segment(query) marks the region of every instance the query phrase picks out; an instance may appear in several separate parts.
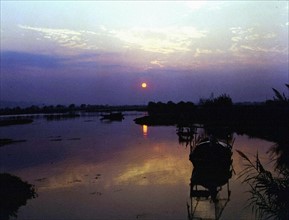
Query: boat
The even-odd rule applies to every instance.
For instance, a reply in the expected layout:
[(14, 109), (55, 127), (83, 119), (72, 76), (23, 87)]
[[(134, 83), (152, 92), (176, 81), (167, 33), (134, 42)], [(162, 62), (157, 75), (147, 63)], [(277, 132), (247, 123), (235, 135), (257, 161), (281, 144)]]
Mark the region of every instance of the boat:
[[(188, 220), (199, 219), (220, 219), (225, 208), (230, 200), (231, 190), (230, 192), (229, 181), (232, 176), (232, 169), (231, 165), (227, 167), (202, 166), (194, 167), (191, 177), (190, 188), (190, 203), (187, 203), (188, 215)], [(204, 211), (205, 207), (208, 208)]]
[(197, 133), (196, 130), (197, 128), (194, 126), (178, 126), (176, 134), (178, 135), (178, 139), (180, 144), (185, 144), (185, 146), (191, 145), (189, 146), (191, 146), (193, 139)]
[(225, 143), (217, 140), (217, 139), (213, 137), (209, 137), (200, 141), (192, 150), (189, 157), (190, 160), (193, 164), (195, 168), (199, 167), (203, 168), (205, 167), (224, 168), (228, 168), (232, 163), (232, 158), (231, 160), (232, 152), (232, 147), (229, 143)]
[[(193, 169), (191, 177), (190, 188), (190, 203), (187, 204), (188, 212), (188, 220), (199, 219), (220, 219), (222, 214), (230, 199), (231, 192), (229, 186), (229, 180), (232, 176), (232, 146), (228, 143), (223, 142), (218, 140), (212, 136), (201, 140), (192, 149), (189, 158), (193, 165)], [(226, 184), (228, 190), (222, 190)], [(204, 213), (204, 207), (208, 208)]]
[(101, 120), (105, 120), (116, 121), (122, 121), (124, 119), (124, 115), (120, 112), (116, 112), (118, 113), (111, 113), (104, 115), (103, 114)]

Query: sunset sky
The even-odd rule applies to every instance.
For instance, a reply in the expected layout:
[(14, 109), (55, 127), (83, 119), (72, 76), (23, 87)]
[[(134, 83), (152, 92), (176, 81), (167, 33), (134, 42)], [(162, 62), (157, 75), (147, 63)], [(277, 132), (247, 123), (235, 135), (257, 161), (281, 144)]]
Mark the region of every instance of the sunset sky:
[[(286, 93), (285, 83), (288, 83), (288, 30), (289, 26), (288, 11), (288, 1), (164, 1), (6, 1), (1, 0), (1, 101), (29, 102), (49, 104), (109, 104), (113, 105), (124, 104), (145, 104), (149, 101), (192, 101), (196, 103), (202, 98), (208, 98), (213, 94), (217, 96), (225, 93), (230, 95), (234, 102), (251, 101), (264, 101), (273, 97), (272, 87)], [(148, 85), (144, 89), (141, 85), (144, 81)]]

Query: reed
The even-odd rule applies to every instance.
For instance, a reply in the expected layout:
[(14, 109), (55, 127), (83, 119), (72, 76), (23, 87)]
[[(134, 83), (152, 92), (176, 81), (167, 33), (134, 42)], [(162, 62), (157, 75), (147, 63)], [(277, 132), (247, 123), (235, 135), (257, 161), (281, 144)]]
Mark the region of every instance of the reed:
[(243, 179), (242, 182), (248, 184), (250, 189), (249, 190), (250, 195), (248, 207), (252, 207), (252, 212), (254, 212), (256, 219), (289, 219), (289, 170), (284, 168), (280, 169), (276, 166), (276, 175), (273, 175), (270, 171), (266, 170), (259, 159), (258, 154), (256, 154), (255, 161), (251, 161), (242, 151), (236, 150), (239, 155), (243, 158), (245, 167), (238, 177)]

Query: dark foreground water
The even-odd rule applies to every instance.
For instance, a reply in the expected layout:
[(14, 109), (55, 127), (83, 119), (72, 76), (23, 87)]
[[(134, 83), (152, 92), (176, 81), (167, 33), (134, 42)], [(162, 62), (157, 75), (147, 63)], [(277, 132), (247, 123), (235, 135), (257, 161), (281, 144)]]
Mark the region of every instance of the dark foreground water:
[[(48, 121), (42, 117), (35, 119), (32, 124), (1, 127), (0, 138), (10, 138), (14, 140), (27, 140), (22, 142), (5, 145), (0, 148), (1, 173), (5, 172), (17, 176), (31, 184), (35, 185), (38, 197), (28, 200), (26, 205), (20, 207), (17, 213), (17, 219), (62, 219), (177, 219), (188, 219), (188, 210), (187, 205), (191, 205), (190, 192), (190, 184), (193, 167), (189, 159), (190, 148), (179, 143), (176, 133), (176, 127), (149, 127), (137, 125), (132, 120), (140, 115), (125, 115), (125, 119), (121, 122), (101, 122), (97, 116), (90, 116), (54, 121)], [(257, 151), (262, 162), (270, 167), (267, 151), (275, 143), (233, 134), (235, 139), (233, 147), (233, 174), (229, 182), (230, 197), (226, 199), (228, 190), (227, 185), (222, 188), (220, 196), (225, 199), (220, 199), (217, 205), (211, 200), (199, 200), (197, 206), (193, 202), (195, 216), (214, 219), (217, 212), (221, 219), (255, 219), (250, 208), (245, 208), (249, 196), (246, 192), (247, 186), (238, 179), (238, 174), (244, 169), (243, 161), (235, 150), (240, 150), (253, 159)]]

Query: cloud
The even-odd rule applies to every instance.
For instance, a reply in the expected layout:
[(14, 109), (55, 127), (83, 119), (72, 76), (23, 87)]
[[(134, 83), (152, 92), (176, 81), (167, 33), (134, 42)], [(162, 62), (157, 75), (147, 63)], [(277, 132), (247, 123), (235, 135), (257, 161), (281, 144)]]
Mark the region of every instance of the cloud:
[(270, 57), (280, 56), (279, 60), (281, 63), (282, 57), (288, 53), (288, 46), (279, 38), (283, 35), (277, 34), (278, 30), (269, 31), (262, 29), (257, 25), (250, 27), (234, 27), (230, 28), (232, 34), (231, 39), (232, 43), (230, 48), (228, 52), (230, 52), (234, 57), (244, 58), (243, 61), (248, 61), (254, 57), (255, 62), (258, 56), (258, 62), (262, 60), (262, 59), (266, 60)]
[(96, 33), (87, 31), (76, 31), (68, 29), (57, 29), (47, 28), (33, 27), (25, 25), (18, 25), (18, 27), (25, 30), (34, 31), (42, 34), (43, 38), (55, 41), (64, 47), (78, 49), (97, 49), (97, 47), (92, 48), (92, 44), (88, 45), (85, 39), (85, 36), (93, 34), (97, 34)]
[(164, 54), (168, 54), (176, 52), (186, 52), (191, 51), (190, 47), (194, 39), (199, 39), (205, 37), (207, 32), (198, 30), (193, 27), (170, 27), (166, 28), (134, 28), (126, 30), (116, 30), (112, 31), (112, 34), (123, 42), (125, 43), (125, 47), (130, 48), (139, 49), (144, 51)]
[(204, 55), (213, 54), (213, 51), (212, 50), (204, 49), (197, 48), (195, 52), (194, 57), (199, 57), (197, 56)]
[[(275, 61), (278, 62), (277, 55), (281, 55), (284, 61), (284, 56), (288, 51), (288, 45), (284, 45), (284, 40), (282, 40), (283, 32), (276, 27), (268, 30), (257, 24), (247, 26), (238, 25), (221, 29), (217, 31), (213, 29), (209, 31), (204, 29), (199, 29), (193, 26), (173, 26), (156, 28), (154, 27), (138, 27), (116, 28), (110, 28), (106, 26), (100, 25), (92, 30), (82, 30), (58, 29), (35, 27), (20, 24), (18, 28), (39, 33), (36, 37), (56, 42), (62, 47), (56, 51), (62, 55), (74, 55), (74, 62), (81, 64), (87, 64), (97, 66), (102, 62), (106, 65), (129, 66), (136, 67), (145, 70), (153, 68), (158, 68), (178, 66), (180, 68), (195, 68), (203, 66), (211, 66), (235, 62), (240, 63), (250, 63), (257, 59), (258, 63), (262, 60), (264, 61), (270, 57), (274, 57)], [(90, 54), (85, 59), (77, 56), (85, 53)], [(102, 56), (89, 56), (96, 53), (102, 54)]]
[(100, 26), (96, 31), (77, 31), (66, 29), (61, 29), (41, 28), (22, 25), (18, 25), (22, 29), (38, 32), (42, 34), (44, 39), (52, 40), (58, 42), (61, 46), (73, 49), (103, 50), (108, 50), (112, 49), (116, 50), (131, 49), (149, 52), (167, 54), (177, 52), (186, 52), (190, 51), (190, 46), (193, 40), (203, 38), (206, 36), (206, 31), (200, 31), (193, 27), (180, 27), (158, 28), (138, 28), (116, 29), (109, 29), (104, 26)]
[(37, 54), (21, 52), (9, 51), (3, 51), (5, 52), (1, 52), (1, 69), (13, 69), (17, 68), (20, 69), (24, 67), (29, 67), (48, 68), (52, 69), (55, 68), (60, 67), (67, 59), (59, 57), (49, 55)]
[(184, 3), (189, 7), (189, 8), (193, 10), (197, 10), (203, 7), (207, 2), (208, 1), (188, 1)]
[(18, 75), (27, 72), (35, 73), (38, 72), (39, 74), (45, 72), (49, 75), (55, 75), (57, 71), (63, 70), (62, 74), (68, 75), (72, 76), (76, 74), (85, 75), (85, 74), (92, 75), (98, 74), (105, 75), (113, 73), (114, 74), (122, 72), (128, 73), (129, 72), (135, 72), (139, 70), (139, 68), (133, 65), (126, 60), (126, 58), (122, 58), (121, 54), (115, 53), (102, 53), (91, 51), (88, 53), (79, 53), (75, 55), (49, 55), (37, 53), (32, 53), (12, 51), (2, 51), (1, 54), (1, 72), (4, 75), (8, 74), (12, 72)]
[(41, 28), (33, 27), (25, 25), (18, 25), (19, 27), (23, 29), (35, 31), (43, 33), (45, 37), (62, 40), (68, 39), (71, 35), (75, 40), (78, 40), (81, 39), (74, 36), (79, 36), (82, 34), (79, 32), (67, 29), (59, 29), (45, 28)]
[(56, 42), (61, 46), (70, 49), (96, 50), (100, 49), (101, 41), (98, 40), (99, 36), (101, 36), (102, 32), (106, 31), (106, 29), (102, 26), (100, 27), (98, 31), (92, 31), (82, 30), (78, 31), (67, 29), (48, 28), (38, 27), (34, 27), (26, 25), (18, 25), (18, 27), (25, 30), (30, 31), (36, 32), (41, 34), (43, 39), (45, 39)]
[(184, 4), (193, 11), (195, 11), (203, 9), (207, 9), (212, 11), (213, 10), (220, 10), (222, 6), (225, 2), (215, 1), (196, 0), (193, 1), (185, 1)]
[(150, 63), (150, 64), (155, 65), (161, 68), (164, 67), (164, 63), (166, 63), (166, 61), (154, 60), (153, 59)]

